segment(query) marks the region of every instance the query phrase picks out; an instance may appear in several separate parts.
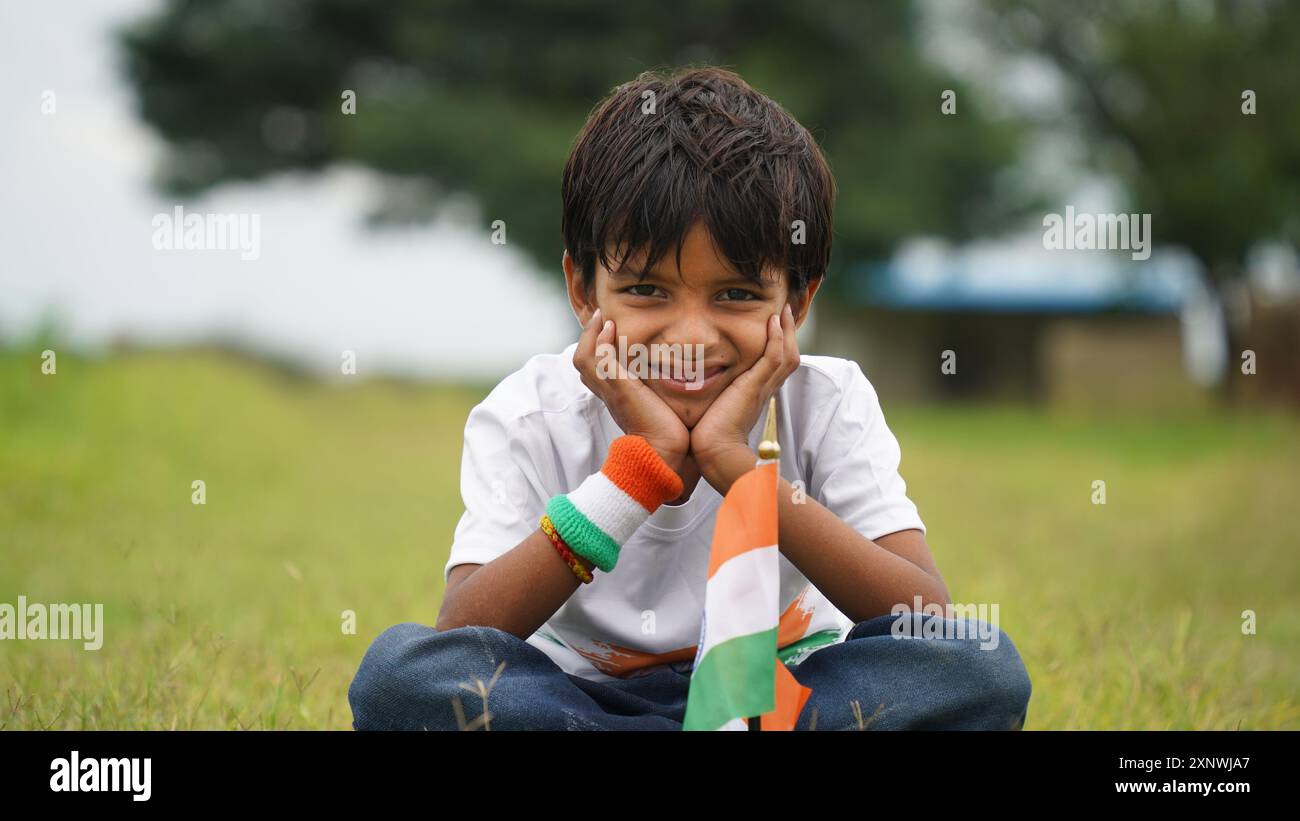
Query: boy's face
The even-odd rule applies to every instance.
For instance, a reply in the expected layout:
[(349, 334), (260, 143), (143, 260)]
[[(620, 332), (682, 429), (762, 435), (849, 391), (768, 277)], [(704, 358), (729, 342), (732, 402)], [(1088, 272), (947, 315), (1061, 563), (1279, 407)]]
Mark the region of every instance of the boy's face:
[[(759, 360), (767, 344), (767, 320), (786, 305), (789, 281), (782, 271), (767, 269), (762, 287), (745, 278), (717, 251), (703, 222), (697, 222), (686, 234), (681, 249), (681, 270), (677, 268), (675, 249), (670, 249), (642, 281), (637, 278), (645, 250), (632, 254), (616, 272), (597, 263), (593, 291), (585, 292), (575, 261), (565, 252), (564, 265), (572, 307), (584, 323), (598, 307), (604, 317), (614, 322), (617, 334), (629, 347), (639, 342), (652, 352), (657, 345), (680, 345), (686, 358), (685, 369), (674, 370), (671, 362), (661, 362), (658, 377), (645, 380), (647, 385), (670, 406), (688, 428), (693, 427), (724, 389)], [(796, 327), (802, 324), (819, 281), (813, 281), (802, 299), (791, 300)], [(670, 378), (676, 374), (685, 374), (683, 381)]]

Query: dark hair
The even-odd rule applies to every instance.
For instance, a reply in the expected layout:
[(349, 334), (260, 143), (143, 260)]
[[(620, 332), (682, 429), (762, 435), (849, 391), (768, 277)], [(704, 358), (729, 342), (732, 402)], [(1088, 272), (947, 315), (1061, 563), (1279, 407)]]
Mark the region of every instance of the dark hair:
[[(674, 245), (679, 268), (682, 238), (697, 220), (703, 219), (720, 251), (744, 276), (758, 283), (768, 265), (788, 271), (790, 294), (801, 294), (811, 280), (825, 275), (829, 263), (835, 183), (823, 154), (811, 134), (787, 111), (730, 71), (713, 67), (682, 69), (668, 75), (649, 71), (618, 87), (594, 109), (573, 146), (564, 169), (562, 232), (565, 246), (581, 272), (584, 288), (592, 288), (597, 260), (611, 271), (609, 247), (619, 261), (648, 246), (642, 277)], [(804, 220), (803, 243), (792, 242), (792, 221)], [(653, 113), (642, 112), (653, 103)]]

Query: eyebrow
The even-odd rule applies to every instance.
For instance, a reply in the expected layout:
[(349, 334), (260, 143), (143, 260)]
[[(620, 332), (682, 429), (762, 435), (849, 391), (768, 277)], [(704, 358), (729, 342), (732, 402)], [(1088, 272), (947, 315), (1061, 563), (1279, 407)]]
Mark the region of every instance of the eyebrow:
[[(629, 280), (634, 279), (640, 281), (649, 278), (668, 280), (673, 279), (653, 270), (648, 270), (640, 272), (619, 270), (608, 272), (611, 279)], [(760, 283), (739, 274), (727, 275), (720, 279), (717, 284), (724, 285), (744, 285), (750, 287), (767, 288), (774, 287), (774, 283), (764, 281)]]

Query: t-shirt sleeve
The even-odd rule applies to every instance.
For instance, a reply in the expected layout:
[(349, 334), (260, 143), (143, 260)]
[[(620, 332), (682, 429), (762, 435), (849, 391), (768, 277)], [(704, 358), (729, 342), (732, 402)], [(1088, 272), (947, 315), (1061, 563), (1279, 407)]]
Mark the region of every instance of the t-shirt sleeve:
[(536, 529), (547, 499), (533, 443), (528, 433), (531, 421), (528, 417), (514, 418), (490, 397), (470, 412), (465, 426), (460, 485), (464, 511), (455, 530), (448, 560), (444, 568), (444, 581), (455, 565), (466, 563), (485, 564), (511, 550)]
[(816, 451), (814, 466), (809, 482), (809, 493), (869, 540), (904, 529), (926, 530), (916, 507), (906, 494), (906, 485), (899, 471), (901, 454), (898, 442), (886, 423), (877, 393), (856, 362), (850, 362), (851, 367), (839, 398), (827, 418), (825, 435)]

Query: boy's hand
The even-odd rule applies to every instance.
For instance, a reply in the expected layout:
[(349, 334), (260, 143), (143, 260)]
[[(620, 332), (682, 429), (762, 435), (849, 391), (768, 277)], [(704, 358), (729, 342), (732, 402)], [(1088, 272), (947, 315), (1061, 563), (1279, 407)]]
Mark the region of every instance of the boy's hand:
[(746, 470), (753, 468), (756, 457), (749, 444), (749, 436), (770, 397), (800, 364), (792, 311), (788, 303), (780, 312), (769, 319), (767, 344), (763, 356), (748, 370), (736, 378), (717, 398), (690, 432), (690, 449), (704, 478), (720, 493), (725, 494), (734, 480)]
[[(690, 433), (675, 412), (635, 375), (630, 373), (610, 354), (611, 362), (597, 371), (597, 349), (600, 344), (613, 344), (616, 338), (616, 329), (612, 320), (603, 320), (598, 308), (583, 330), (573, 360), (584, 385), (604, 401), (613, 418), (625, 434), (643, 436), (675, 472), (681, 474), (691, 443)], [(610, 378), (616, 369), (617, 377)]]

